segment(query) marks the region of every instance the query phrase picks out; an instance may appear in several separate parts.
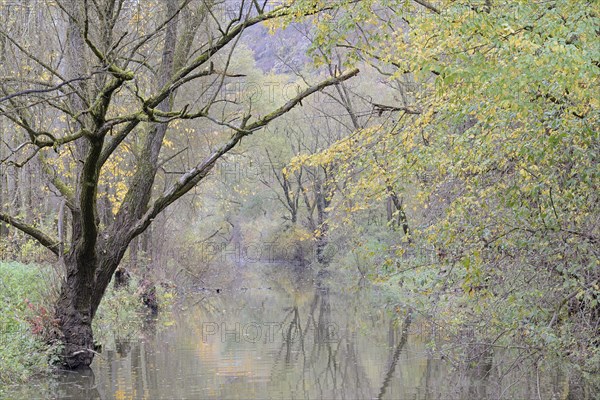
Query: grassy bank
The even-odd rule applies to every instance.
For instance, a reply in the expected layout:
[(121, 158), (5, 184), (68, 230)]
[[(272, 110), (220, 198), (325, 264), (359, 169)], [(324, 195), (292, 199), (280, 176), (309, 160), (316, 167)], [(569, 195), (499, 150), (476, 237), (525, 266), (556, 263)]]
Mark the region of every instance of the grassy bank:
[(48, 346), (42, 338), (52, 318), (48, 299), (51, 293), (54, 274), (51, 268), (17, 263), (0, 261), (0, 395), (2, 386), (12, 383), (24, 382), (37, 374), (48, 372), (50, 363), (57, 350), (56, 346)]
[[(48, 344), (47, 338), (52, 336), (52, 330), (56, 328), (52, 307), (57, 296), (58, 274), (49, 266), (0, 261), (0, 399), (4, 388), (10, 384), (18, 384), (23, 383), (38, 375), (50, 372), (52, 364), (60, 350), (57, 345)], [(142, 291), (138, 280), (134, 276), (127, 286), (116, 291), (111, 284), (94, 319), (95, 340), (105, 348), (114, 348), (115, 342), (129, 340), (138, 334), (148, 313), (140, 297)], [(157, 285), (156, 296), (161, 309), (168, 309), (174, 295)]]

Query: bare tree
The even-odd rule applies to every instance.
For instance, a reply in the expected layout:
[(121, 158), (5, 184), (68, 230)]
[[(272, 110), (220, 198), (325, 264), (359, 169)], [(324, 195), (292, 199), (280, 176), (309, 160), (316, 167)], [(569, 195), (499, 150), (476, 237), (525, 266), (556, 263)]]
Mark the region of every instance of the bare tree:
[[(289, 111), (311, 94), (356, 76), (358, 69), (340, 73), (302, 91), (266, 115), (253, 117), (251, 104), (244, 106), (219, 98), (218, 92), (228, 80), (239, 76), (228, 71), (234, 48), (242, 33), (254, 25), (296, 12), (291, 6), (268, 7), (267, 2), (237, 2), (202, 0), (162, 0), (155, 10), (144, 10), (140, 2), (123, 0), (61, 0), (56, 2), (32, 3), (25, 13), (34, 11), (49, 29), (39, 43), (14, 34), (10, 22), (0, 24), (0, 37), (15, 62), (3, 64), (5, 78), (0, 84), (0, 115), (6, 124), (25, 134), (26, 139), (13, 150), (13, 158), (28, 152), (25, 160), (39, 160), (49, 181), (63, 199), (70, 213), (70, 243), (62, 243), (58, 238), (7, 212), (0, 211), (0, 220), (26, 233), (65, 261), (65, 275), (56, 309), (61, 340), (64, 344), (63, 363), (68, 368), (90, 366), (94, 355), (91, 323), (105, 291), (131, 241), (146, 230), (157, 216), (206, 177), (219, 159), (247, 137)], [(232, 132), (220, 145), (203, 154), (191, 167), (171, 179), (162, 191), (156, 188), (155, 180), (160, 167), (170, 160), (163, 144), (175, 120), (192, 120)], [(131, 176), (124, 181), (127, 190), (117, 210), (102, 221), (99, 215), (99, 202), (104, 190), (100, 177), (112, 157), (135, 139), (138, 153), (134, 159)], [(70, 152), (74, 160), (73, 178), (68, 178), (54, 168), (49, 160), (52, 149)], [(197, 92), (202, 85), (211, 89), (202, 91), (196, 101), (185, 104), (178, 100), (177, 94), (185, 90)], [(323, 9), (304, 10), (304, 15), (316, 14)]]

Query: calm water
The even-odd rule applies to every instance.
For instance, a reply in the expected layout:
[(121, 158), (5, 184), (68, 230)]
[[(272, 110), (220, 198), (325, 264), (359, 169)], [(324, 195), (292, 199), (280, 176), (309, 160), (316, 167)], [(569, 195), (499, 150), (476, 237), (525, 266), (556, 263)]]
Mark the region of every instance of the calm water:
[(387, 310), (381, 297), (371, 290), (349, 290), (340, 292), (324, 286), (299, 289), (261, 288), (222, 290), (219, 294), (202, 292), (191, 297), (168, 318), (148, 322), (137, 340), (121, 342), (95, 359), (91, 371), (68, 372), (15, 389), (10, 398), (111, 399), (303, 399), (476, 399), (557, 398), (562, 389), (561, 380), (551, 374), (539, 374), (524, 363), (514, 363), (514, 357), (505, 359), (497, 354), (472, 363), (470, 368), (459, 370), (429, 350), (429, 328), (406, 310)]

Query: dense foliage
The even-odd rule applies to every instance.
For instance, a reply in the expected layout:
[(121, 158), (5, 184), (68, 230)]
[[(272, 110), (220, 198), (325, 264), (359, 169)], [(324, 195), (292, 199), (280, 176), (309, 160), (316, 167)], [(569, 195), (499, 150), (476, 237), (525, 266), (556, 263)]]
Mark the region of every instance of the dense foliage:
[[(590, 1), (508, 2), (443, 1), (429, 7), (390, 1), (353, 3), (340, 15), (323, 19), (320, 45), (332, 53), (343, 50), (348, 62), (368, 62), (399, 87), (393, 110), (398, 115), (392, 123), (371, 124), (316, 156), (296, 158), (294, 165), (342, 163), (344, 174), (334, 177), (339, 183), (352, 178), (354, 184), (346, 186), (346, 201), (339, 205), (349, 213), (373, 207), (393, 189), (409, 197), (411, 234), (404, 241), (391, 242), (391, 259), (399, 259), (400, 267), (377, 272), (378, 278), (413, 281), (415, 274), (422, 274), (414, 293), (428, 293), (427, 311), (435, 308), (430, 299), (446, 298), (447, 312), (438, 317), (449, 326), (471, 326), (479, 337), (501, 343), (522, 343), (532, 349), (543, 349), (570, 358), (590, 377), (596, 374), (600, 359), (599, 200), (600, 109), (599, 98), (599, 6)], [(436, 253), (433, 264), (398, 274), (405, 266), (401, 254), (425, 247)]]

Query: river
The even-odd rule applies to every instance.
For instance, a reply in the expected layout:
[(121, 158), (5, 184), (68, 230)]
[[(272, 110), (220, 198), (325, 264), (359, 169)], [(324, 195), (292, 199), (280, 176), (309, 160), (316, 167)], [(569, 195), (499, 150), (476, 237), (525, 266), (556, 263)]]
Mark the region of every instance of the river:
[(323, 284), (315, 285), (309, 280), (304, 285), (275, 285), (262, 287), (206, 289), (186, 296), (168, 315), (146, 321), (144, 328), (133, 340), (117, 341), (113, 348), (105, 348), (89, 370), (64, 372), (14, 389), (8, 398), (105, 399), (479, 399), (557, 399), (564, 386), (558, 372), (541, 373), (517, 355), (497, 351), (483, 354), (462, 368), (433, 350), (433, 343), (444, 336), (432, 340), (432, 327), (413, 310), (391, 307), (388, 300), (373, 288), (353, 288), (342, 290)]

